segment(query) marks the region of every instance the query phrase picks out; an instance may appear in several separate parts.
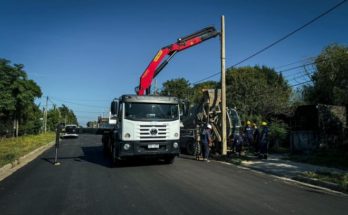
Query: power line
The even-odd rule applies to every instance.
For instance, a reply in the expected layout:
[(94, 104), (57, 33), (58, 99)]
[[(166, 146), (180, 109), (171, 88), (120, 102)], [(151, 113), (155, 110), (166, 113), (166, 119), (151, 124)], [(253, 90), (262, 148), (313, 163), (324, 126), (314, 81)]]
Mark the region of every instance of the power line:
[[(279, 39), (275, 41), (263, 48), (258, 51), (257, 51), (244, 59), (234, 64), (229, 68), (231, 68), (235, 67), (243, 63), (260, 54), (271, 48), (277, 44), (285, 40), (291, 36), (305, 28), (318, 20), (336, 9), (337, 8), (343, 4), (346, 3), (347, 0), (343, 0), (329, 9), (317, 16), (311, 20), (304, 24), (298, 28), (290, 32), (284, 36)], [(220, 72), (217, 72), (207, 77), (193, 83), (193, 85), (204, 81), (220, 74)]]
[(98, 111), (100, 112), (96, 111), (88, 111), (80, 110), (76, 110), (73, 112), (81, 113), (85, 113), (98, 114), (102, 113), (104, 111)]
[[(95, 114), (99, 114), (103, 111), (90, 111), (78, 110), (74, 110), (74, 112), (81, 113), (88, 113)], [(55, 102), (54, 103), (50, 97), (48, 97), (48, 101), (50, 101), (52, 105), (52, 107), (57, 107), (58, 109), (58, 106)]]
[(248, 57), (240, 61), (233, 65), (231, 66), (234, 67), (256, 56), (269, 49), (279, 43), (285, 40), (296, 33), (323, 17), (331, 12), (346, 2), (348, 0), (344, 0), (340, 2), (326, 11), (322, 13), (318, 16), (308, 22), (296, 29), (287, 34), (279, 39), (275, 41), (269, 45), (256, 52)]
[(83, 102), (104, 102), (108, 100), (105, 99), (86, 99), (76, 98), (78, 99), (74, 98), (65, 98), (53, 96), (55, 99), (66, 100), (71, 100)]
[(192, 85), (195, 85), (199, 83), (207, 80), (211, 78), (220, 74), (220, 72), (216, 72), (218, 73), (215, 73), (209, 76), (198, 81), (192, 83)]
[(291, 79), (288, 79), (288, 81), (294, 81), (295, 80), (296, 82), (296, 79), (306, 77), (310, 78), (309, 75), (311, 75), (315, 72), (313, 71), (311, 72), (306, 73), (308, 74), (304, 74), (296, 76)]
[(48, 100), (52, 103), (53, 107), (57, 107), (57, 105), (53, 102), (49, 96), (48, 95)]
[[(303, 69), (301, 68), (308, 66), (317, 64), (314, 62), (311, 63), (304, 64), (302, 65), (296, 66), (286, 69), (280, 71), (277, 73), (283, 73), (281, 74), (285, 73), (298, 69)], [(194, 85), (209, 79), (221, 73), (219, 72), (220, 73), (215, 73), (205, 78), (200, 80), (193, 83), (191, 84)], [(326, 60), (322, 60), (319, 62), (321, 62)], [(299, 72), (302, 72), (302, 70), (299, 70)], [(289, 76), (284, 76), (285, 78)], [(293, 63), (288, 64), (290, 65)], [(293, 74), (292, 74), (290, 75), (295, 75)]]
[[(266, 92), (263, 92), (259, 94), (255, 95), (256, 96), (265, 95), (269, 94), (267, 95), (272, 95), (274, 94), (274, 90), (276, 89), (270, 89), (266, 90)], [(307, 81), (306, 81), (294, 84), (289, 86), (291, 89), (298, 86), (306, 84), (311, 82), (313, 81), (309, 80)]]
[[(302, 69), (308, 66), (313, 66), (317, 64), (318, 63), (328, 61), (327, 59), (320, 59), (322, 60), (318, 60), (315, 62), (308, 63), (297, 66), (291, 67), (280, 71), (277, 73), (281, 73), (281, 74), (290, 72), (291, 71), (297, 70), (296, 72), (288, 75), (287, 75), (282, 76), (286, 79), (290, 78), (288, 77), (293, 77), (294, 75), (299, 74), (305, 72)], [(195, 82), (191, 84), (194, 85), (209, 79), (212, 77), (216, 76), (216, 74), (214, 74), (212, 75), (207, 77), (196, 82)], [(294, 63), (295, 62), (284, 65), (284, 66), (289, 65), (293, 65)], [(306, 59), (301, 60), (297, 61), (298, 62), (304, 61)], [(313, 71), (309, 72), (312, 74), (315, 72)], [(305, 58), (308, 59), (310, 58)], [(300, 69), (302, 70), (299, 70)]]
[(311, 80), (309, 80), (307, 81), (296, 84), (292, 85), (291, 86), (292, 89), (293, 87), (301, 85), (312, 82)]
[(87, 120), (85, 119), (93, 120), (97, 119), (97, 116), (93, 116), (81, 115), (77, 115), (79, 116), (75, 116), (80, 119)]
[(296, 71), (286, 75), (283, 75), (283, 78), (286, 79), (292, 78), (300, 74), (305, 74), (309, 72), (313, 73), (317, 71), (316, 68), (308, 68), (304, 67), (304, 68), (300, 70), (296, 70)]
[(56, 100), (62, 102), (71, 104), (81, 106), (88, 107), (101, 108), (105, 108), (105, 106), (101, 106), (93, 105), (78, 103), (73, 102), (61, 99), (53, 98)]
[(319, 63), (325, 62), (328, 61), (330, 62), (332, 60), (328, 59), (323, 59), (325, 58), (318, 60), (317, 60), (314, 62), (301, 65), (293, 67), (280, 71), (279, 73), (285, 73), (289, 71), (290, 71), (304, 67), (312, 65), (313, 66)]
[(309, 57), (299, 60), (283, 65), (275, 67), (275, 69), (278, 69), (286, 67), (293, 65), (298, 64), (302, 62), (310, 61), (314, 61), (316, 57)]
[(284, 77), (283, 78), (288, 80), (288, 79), (300, 74), (304, 74), (303, 73), (305, 69), (301, 68), (303, 69), (298, 69), (294, 71), (291, 71), (293, 72), (285, 75), (284, 76), (281, 72), (280, 74)]
[(305, 67), (305, 66), (314, 65), (315, 65), (315, 62), (311, 63), (309, 63), (298, 66), (293, 67), (280, 71), (280, 73), (285, 73), (292, 70)]
[[(309, 65), (313, 65), (315, 63), (310, 63), (308, 64), (307, 64), (299, 66), (294, 67), (287, 69), (286, 72), (301, 68), (302, 68)], [(212, 75), (200, 80), (197, 82), (192, 83), (192, 85), (194, 85), (209, 79), (212, 77), (217, 76), (213, 74), (214, 75)], [(284, 76), (284, 78), (292, 77), (294, 75), (299, 74), (303, 72), (303, 70), (299, 70), (298, 73), (292, 74), (289, 76)], [(279, 73), (283, 73), (281, 72), (286, 71), (284, 70), (279, 72)], [(315, 72), (313, 71), (310, 73), (312, 74)]]

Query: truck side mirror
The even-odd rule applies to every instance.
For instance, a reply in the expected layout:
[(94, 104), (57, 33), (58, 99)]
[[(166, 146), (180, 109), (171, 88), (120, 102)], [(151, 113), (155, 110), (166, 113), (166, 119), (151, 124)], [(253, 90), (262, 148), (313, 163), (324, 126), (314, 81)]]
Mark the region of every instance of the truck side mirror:
[(111, 103), (111, 109), (110, 107), (111, 113), (113, 116), (117, 116), (119, 108), (119, 101), (117, 100), (113, 100)]

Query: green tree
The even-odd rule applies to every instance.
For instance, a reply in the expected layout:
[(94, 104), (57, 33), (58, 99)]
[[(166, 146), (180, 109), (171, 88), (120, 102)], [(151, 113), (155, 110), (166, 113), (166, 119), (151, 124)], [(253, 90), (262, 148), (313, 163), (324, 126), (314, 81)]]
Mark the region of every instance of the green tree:
[(61, 122), (64, 122), (66, 124), (78, 124), (78, 122), (76, 117), (73, 111), (63, 104), (62, 107), (60, 107), (58, 108), (61, 116)]
[(10, 89), (11, 85), (14, 81), (17, 78), (11, 77), (16, 75), (12, 73), (14, 68), (10, 65), (10, 61), (9, 61), (5, 59), (0, 59), (0, 113), (2, 117), (5, 117), (9, 115), (9, 113), (15, 110), (15, 100), (12, 96), (12, 93)]
[(202, 97), (202, 90), (205, 89), (212, 89), (221, 88), (218, 82), (214, 81), (207, 81), (205, 82), (204, 82), (197, 84), (193, 87), (193, 93), (192, 100), (194, 103), (198, 103)]
[(54, 105), (54, 108), (47, 111), (47, 129), (51, 131), (54, 131), (56, 128), (58, 123), (62, 122), (61, 119), (61, 117), (59, 109), (57, 109)]
[(160, 93), (161, 95), (170, 96), (174, 96), (179, 98), (180, 99), (190, 99), (192, 96), (192, 89), (190, 86), (190, 85), (189, 81), (183, 78), (177, 78), (179, 79), (175, 79), (169, 80), (163, 83), (163, 88), (161, 92)]
[(278, 73), (273, 69), (264, 66), (262, 67), (256, 66), (254, 67), (244, 67), (229, 69), (227, 71), (226, 77), (227, 93), (227, 105), (230, 107), (236, 107), (241, 114), (249, 116), (254, 115), (261, 115), (265, 117), (271, 114), (283, 113), (289, 107), (289, 98), (291, 94), (291, 88), (281, 74)]
[(40, 87), (32, 80), (28, 79), (26, 72), (23, 70), (24, 66), (19, 64), (10, 65), (10, 61), (4, 59), (0, 59), (0, 120), (8, 125), (8, 122), (12, 120), (16, 126), (16, 133), (18, 136), (18, 130), (19, 124), (24, 124), (27, 122), (24, 120), (31, 118), (27, 116), (30, 115), (30, 110), (35, 106), (34, 101), (35, 98), (41, 97), (42, 93)]
[(23, 120), (22, 124), (20, 128), (19, 132), (21, 135), (32, 134), (39, 134), (42, 128), (42, 120), (43, 113), (36, 104), (31, 104), (28, 108), (27, 112), (24, 117)]
[(315, 62), (317, 70), (312, 76), (311, 79), (313, 82), (313, 86), (304, 86), (304, 97), (307, 102), (314, 104), (320, 103), (334, 105), (343, 105), (348, 106), (348, 47), (334, 44), (326, 47), (316, 59)]
[(48, 130), (54, 131), (55, 130), (58, 123), (71, 124), (77, 124), (78, 126), (78, 122), (73, 110), (70, 109), (65, 105), (63, 103), (61, 107), (57, 107), (54, 105), (53, 109), (48, 110), (47, 115), (47, 126)]

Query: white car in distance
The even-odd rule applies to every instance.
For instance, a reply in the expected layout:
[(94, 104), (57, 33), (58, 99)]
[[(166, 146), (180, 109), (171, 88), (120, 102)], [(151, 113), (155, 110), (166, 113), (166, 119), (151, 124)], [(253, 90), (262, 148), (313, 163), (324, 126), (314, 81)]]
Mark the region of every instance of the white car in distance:
[(62, 138), (73, 137), (77, 138), (78, 136), (78, 126), (74, 124), (69, 124), (67, 125), (66, 125), (62, 132), (61, 138), (62, 136)]

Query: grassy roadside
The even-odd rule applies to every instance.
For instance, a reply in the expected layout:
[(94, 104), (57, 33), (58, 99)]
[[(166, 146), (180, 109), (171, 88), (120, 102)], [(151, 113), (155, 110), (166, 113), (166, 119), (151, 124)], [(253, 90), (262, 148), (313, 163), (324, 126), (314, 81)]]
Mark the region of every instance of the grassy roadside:
[(318, 172), (306, 172), (305, 171), (304, 176), (312, 179), (316, 179), (320, 181), (327, 182), (335, 183), (345, 190), (348, 191), (348, 173), (338, 173), (322, 172), (316, 171)]
[(45, 134), (35, 135), (31, 135), (15, 138), (1, 139), (0, 142), (0, 167), (4, 166), (4, 165), (12, 162), (24, 155), (54, 140), (55, 138), (55, 133), (53, 132), (49, 132)]
[(334, 150), (326, 151), (322, 150), (324, 151), (319, 151), (311, 153), (310, 154), (290, 155), (288, 159), (293, 161), (306, 163), (323, 166), (338, 168), (344, 169), (348, 169), (348, 153), (344, 150)]

